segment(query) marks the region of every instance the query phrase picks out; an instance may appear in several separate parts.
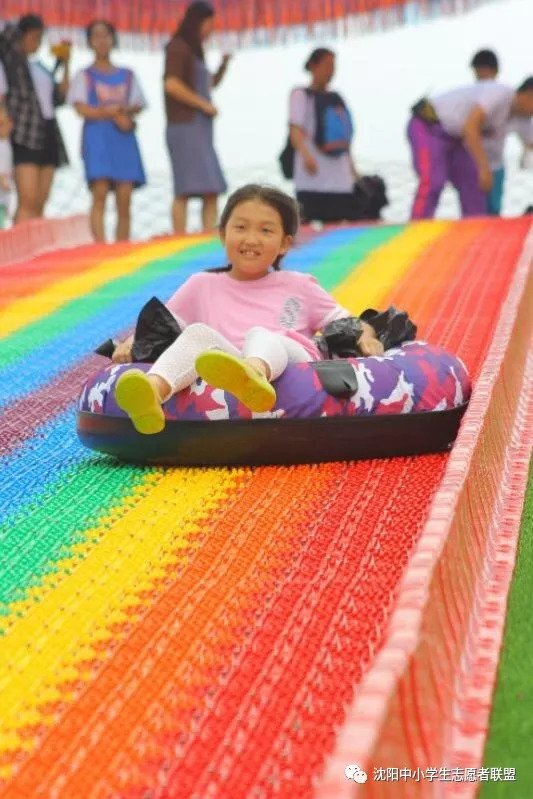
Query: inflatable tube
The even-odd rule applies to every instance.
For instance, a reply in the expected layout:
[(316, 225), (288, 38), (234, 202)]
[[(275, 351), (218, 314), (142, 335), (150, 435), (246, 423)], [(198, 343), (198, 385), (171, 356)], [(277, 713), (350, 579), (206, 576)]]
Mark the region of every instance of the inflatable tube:
[[(333, 396), (324, 389), (320, 374), (320, 365), (292, 363), (276, 382), (277, 402), (272, 411), (262, 414), (253, 413), (232, 396), (210, 386), (201, 380), (169, 399), (163, 406), (167, 422), (164, 432), (150, 436), (138, 434), (128, 418), (115, 402), (113, 389), (118, 376), (133, 365), (111, 365), (88, 380), (81, 393), (78, 416), (78, 435), (84, 446), (129, 462), (187, 466), (295, 464), (410, 455), (444, 451), (451, 447), (470, 396), (471, 384), (465, 367), (459, 359), (443, 350), (420, 342), (410, 342), (379, 357), (350, 359), (341, 363), (351, 365), (356, 379), (354, 393), (348, 397)], [(149, 364), (134, 364), (147, 372)]]

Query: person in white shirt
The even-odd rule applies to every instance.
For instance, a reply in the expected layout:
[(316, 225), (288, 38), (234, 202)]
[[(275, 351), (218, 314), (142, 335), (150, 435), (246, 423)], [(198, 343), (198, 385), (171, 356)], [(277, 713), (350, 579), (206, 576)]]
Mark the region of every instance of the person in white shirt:
[[(353, 189), (357, 176), (350, 149), (353, 132), (351, 117), (344, 102), (337, 93), (327, 91), (335, 70), (335, 55), (330, 49), (318, 48), (311, 53), (304, 67), (313, 76), (309, 88), (296, 88), (291, 91), (289, 106), (289, 120), (290, 140), (294, 150), (294, 181), (297, 199), (302, 210), (302, 218), (307, 221), (335, 222), (354, 218), (354, 202)], [(320, 114), (329, 114), (328, 119), (334, 124), (330, 130), (337, 131), (342, 138), (333, 147), (316, 140), (321, 121)]]
[(411, 213), (411, 219), (433, 218), (442, 189), (449, 180), (458, 191), (463, 217), (487, 214), (487, 195), (492, 189), (493, 177), (484, 142), (489, 136), (495, 145), (502, 148), (510, 119), (516, 117), (531, 119), (533, 115), (533, 77), (528, 77), (517, 90), (493, 81), (481, 81), (476, 84), (459, 88), (418, 103), (413, 108), (407, 132), (412, 151), (414, 166), (419, 176), (419, 182)]
[[(503, 156), (504, 138), (493, 138), (492, 129), (483, 130), (483, 143), (492, 173), (492, 187), (487, 196), (487, 214), (496, 216), (500, 215), (502, 203), (505, 177), (505, 172)], [(497, 56), (492, 50), (480, 50), (474, 56), (470, 65), (477, 81), (497, 81), (499, 70), (499, 64)], [(509, 120), (506, 133), (515, 133), (521, 140), (524, 147), (524, 155), (522, 160), (525, 161), (527, 151), (533, 148), (533, 121), (529, 119), (515, 116)]]

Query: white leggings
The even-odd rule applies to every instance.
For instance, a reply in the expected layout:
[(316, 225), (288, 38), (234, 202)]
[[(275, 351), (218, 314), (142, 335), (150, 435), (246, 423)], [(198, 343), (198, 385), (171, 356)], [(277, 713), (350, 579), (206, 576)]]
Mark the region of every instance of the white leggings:
[(195, 382), (198, 376), (195, 367), (197, 357), (208, 350), (217, 349), (236, 356), (259, 358), (267, 364), (270, 372), (270, 380), (274, 380), (281, 375), (286, 368), (288, 362), (308, 362), (312, 360), (310, 354), (297, 342), (285, 336), (273, 333), (261, 327), (254, 327), (249, 330), (244, 341), (242, 353), (214, 329), (202, 323), (195, 323), (186, 327), (173, 344), (169, 346), (153, 365), (149, 372), (162, 378), (171, 386), (171, 392), (165, 399)]

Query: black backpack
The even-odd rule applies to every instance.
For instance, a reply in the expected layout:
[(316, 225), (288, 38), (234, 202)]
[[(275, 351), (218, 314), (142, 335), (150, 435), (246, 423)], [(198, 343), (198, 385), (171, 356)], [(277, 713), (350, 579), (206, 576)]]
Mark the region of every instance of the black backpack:
[(385, 181), (378, 175), (361, 176), (354, 185), (353, 194), (353, 220), (377, 220), (381, 218), (381, 211), (388, 203)]

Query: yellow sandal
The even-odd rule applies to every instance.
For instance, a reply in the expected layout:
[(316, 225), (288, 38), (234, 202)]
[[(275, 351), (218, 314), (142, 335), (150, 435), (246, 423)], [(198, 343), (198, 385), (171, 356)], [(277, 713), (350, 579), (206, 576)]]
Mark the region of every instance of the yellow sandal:
[(211, 350), (200, 355), (196, 360), (195, 366), (199, 376), (212, 386), (231, 393), (241, 402), (252, 411), (259, 413), (269, 411), (276, 403), (276, 392), (271, 384), (241, 358), (232, 355), (218, 350)]
[(161, 432), (165, 426), (165, 417), (153, 385), (145, 373), (137, 369), (132, 369), (123, 373), (117, 381), (114, 392), (117, 405), (128, 414), (136, 430), (143, 434), (153, 434)]

